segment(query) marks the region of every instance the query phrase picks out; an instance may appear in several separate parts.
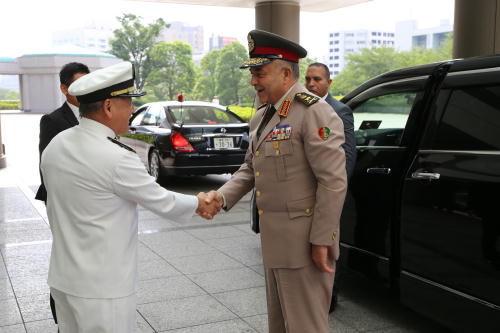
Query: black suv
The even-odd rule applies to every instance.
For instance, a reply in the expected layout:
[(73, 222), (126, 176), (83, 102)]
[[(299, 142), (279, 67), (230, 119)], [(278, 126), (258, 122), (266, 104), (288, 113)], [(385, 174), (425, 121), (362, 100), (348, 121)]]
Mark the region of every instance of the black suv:
[(393, 289), (404, 304), (459, 332), (500, 332), (500, 197), (500, 55), (443, 62), (398, 70), (375, 77), (354, 90), (341, 100), (354, 110), (358, 155), (356, 169), (351, 180), (341, 222), (341, 263), (385, 283)]

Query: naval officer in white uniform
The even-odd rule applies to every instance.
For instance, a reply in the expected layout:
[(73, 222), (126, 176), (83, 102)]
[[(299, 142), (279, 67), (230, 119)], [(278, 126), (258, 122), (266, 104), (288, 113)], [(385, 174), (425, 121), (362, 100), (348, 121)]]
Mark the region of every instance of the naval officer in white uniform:
[(196, 197), (168, 191), (158, 185), (148, 173), (139, 158), (132, 149), (115, 140), (115, 136), (128, 130), (128, 121), (133, 109), (130, 98), (145, 95), (135, 92), (133, 65), (127, 61), (82, 76), (70, 86), (69, 93), (77, 97), (80, 103), (81, 120), (80, 124), (57, 135), (46, 148), (41, 159), (41, 169), (47, 190), (47, 211), (53, 238), (48, 281), (55, 302), (61, 333), (120, 333), (135, 332), (136, 312), (138, 220), (137, 203), (163, 217), (177, 221), (188, 221), (196, 211), (205, 218), (211, 218), (221, 207), (206, 205), (203, 192)]

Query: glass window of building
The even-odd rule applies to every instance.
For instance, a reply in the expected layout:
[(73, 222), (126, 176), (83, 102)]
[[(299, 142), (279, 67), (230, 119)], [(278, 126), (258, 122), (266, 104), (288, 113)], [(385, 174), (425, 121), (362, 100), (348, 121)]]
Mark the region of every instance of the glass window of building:
[(419, 35), (417, 36), (413, 36), (412, 39), (412, 46), (415, 47), (419, 47), (426, 48), (427, 42), (427, 35)]

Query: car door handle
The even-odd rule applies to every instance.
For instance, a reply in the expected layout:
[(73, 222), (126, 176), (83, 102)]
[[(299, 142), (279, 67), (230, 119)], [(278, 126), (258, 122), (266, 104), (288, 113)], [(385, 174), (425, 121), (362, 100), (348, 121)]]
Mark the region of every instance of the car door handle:
[(440, 178), (440, 174), (438, 173), (417, 172), (416, 172), (412, 172), (411, 176), (413, 179), (423, 179), (432, 180), (436, 180)]
[(389, 168), (369, 168), (365, 171), (369, 174), (380, 174), (387, 175), (391, 173), (391, 169)]

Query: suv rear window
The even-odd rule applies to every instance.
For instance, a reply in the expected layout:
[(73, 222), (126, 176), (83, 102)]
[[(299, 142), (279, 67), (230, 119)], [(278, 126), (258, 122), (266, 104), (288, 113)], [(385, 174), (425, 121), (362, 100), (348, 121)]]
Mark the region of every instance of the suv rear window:
[(443, 116), (434, 141), (434, 149), (453, 150), (500, 150), (500, 137), (499, 133), (500, 125), (500, 86), (496, 86), (481, 86), (461, 88), (453, 90), (450, 97)]
[(167, 114), (171, 117), (174, 123), (183, 120), (185, 124), (218, 124), (241, 123), (241, 121), (232, 114), (216, 108), (205, 106), (184, 106), (181, 111), (181, 107), (167, 107), (166, 110)]

